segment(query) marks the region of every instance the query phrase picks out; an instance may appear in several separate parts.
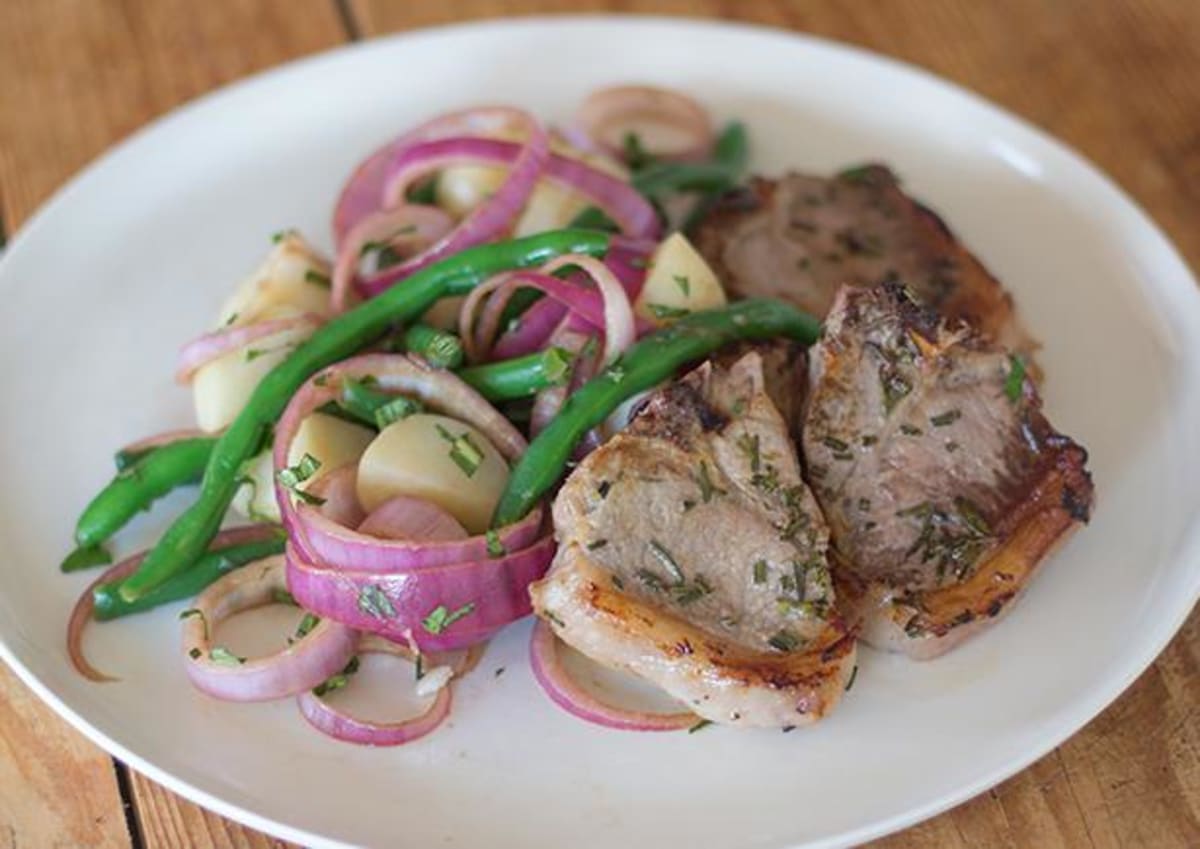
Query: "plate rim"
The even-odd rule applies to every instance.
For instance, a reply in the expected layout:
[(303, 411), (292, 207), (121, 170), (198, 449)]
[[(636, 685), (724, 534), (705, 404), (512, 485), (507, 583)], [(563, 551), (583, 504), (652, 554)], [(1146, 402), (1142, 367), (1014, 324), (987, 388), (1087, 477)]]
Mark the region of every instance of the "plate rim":
[[(994, 114), (1030, 135), (1132, 213), (1138, 227), (1156, 242), (1155, 250), (1175, 267), (1158, 284), (1157, 291), (1190, 301), (1189, 313), (1200, 319), (1200, 281), (1172, 241), (1135, 198), (1083, 153), (1036, 124), (968, 88), (916, 64), (854, 44), (781, 27), (684, 15), (621, 13), (562, 13), (489, 17), (422, 27), (340, 44), (259, 70), (203, 93), (162, 113), (103, 150), (54, 190), (12, 234), (0, 258), (0, 286), (4, 283), (6, 270), (49, 219), (117, 158), (160, 130), (220, 101), (322, 64), (342, 61), (344, 56), (373, 51), (394, 51), (405, 42), (446, 35), (564, 25), (615, 24), (709, 29), (796, 43), (811, 49), (848, 54), (893, 73), (915, 77)], [(1143, 651), (1124, 654), (1128, 660), (1109, 686), (1096, 686), (1071, 703), (1059, 724), (1063, 731), (964, 786), (931, 801), (830, 836), (790, 844), (786, 847), (851, 846), (896, 832), (956, 807), (1021, 771), (1075, 735), (1117, 699), (1146, 671), (1176, 636), (1200, 599), (1200, 568), (1195, 568), (1189, 595), (1177, 602), (1176, 615), (1158, 628), (1157, 638), (1143, 643)], [(243, 825), (298, 844), (319, 847), (348, 847), (354, 844), (277, 820), (226, 800), (166, 771), (101, 731), (50, 689), (19, 659), (0, 628), (0, 659), (47, 705), (93, 743), (147, 777), (192, 802)], [(1200, 520), (1199, 516), (1185, 526), (1179, 544), (1180, 562), (1192, 555), (1200, 562)]]

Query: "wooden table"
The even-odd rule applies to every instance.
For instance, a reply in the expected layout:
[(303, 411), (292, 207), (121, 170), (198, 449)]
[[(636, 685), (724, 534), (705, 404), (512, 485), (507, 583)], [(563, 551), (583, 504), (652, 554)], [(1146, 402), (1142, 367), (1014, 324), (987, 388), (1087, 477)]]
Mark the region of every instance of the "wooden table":
[[(506, 0), (204, 0), (3, 0), (0, 14), (0, 228), (17, 229), (49, 194), (94, 156), (150, 119), (217, 86), (296, 57), (376, 34), (473, 18), (585, 10), (710, 15), (800, 30), (851, 42), (919, 64), (985, 95), (1066, 140), (1094, 160), (1149, 210), (1195, 268), (1200, 268), (1200, 2), (1193, 0), (814, 0), (805, 3), (759, 0), (595, 0), (583, 3)], [(887, 847), (1200, 847), (1200, 613), (1194, 613), (1183, 630), (1149, 670), (1108, 710), (1060, 748), (999, 787), (931, 821), (878, 843)], [(201, 810), (114, 761), (71, 729), (0, 665), (0, 847), (149, 846), (257, 847), (286, 845)]]

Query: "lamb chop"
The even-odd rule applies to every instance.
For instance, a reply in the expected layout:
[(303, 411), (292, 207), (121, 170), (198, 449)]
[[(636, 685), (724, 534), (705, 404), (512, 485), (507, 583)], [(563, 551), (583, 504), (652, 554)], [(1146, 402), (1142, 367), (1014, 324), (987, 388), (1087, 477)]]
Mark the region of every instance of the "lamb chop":
[(1042, 413), (1040, 400), (1020, 361), (963, 325), (950, 325), (914, 302), (902, 286), (891, 283), (875, 288), (846, 287), (838, 293), (818, 344), (810, 352), (810, 376), (802, 442), (808, 478), (831, 529), (840, 602), (851, 619), (862, 622), (862, 637), (867, 643), (925, 659), (942, 653), (1010, 608), (1050, 549), (1088, 516), (1094, 494), (1083, 448), (1054, 430)]
[(665, 689), (701, 717), (719, 723), (783, 728), (815, 722), (838, 702), (854, 666), (856, 644), (836, 612), (834, 591), (826, 558), (827, 528), (809, 489), (803, 484), (792, 437), (769, 393), (798, 392), (803, 379), (801, 351), (743, 351), (707, 362), (650, 398), (626, 429), (588, 455), (564, 483), (552, 511), (560, 549), (547, 576), (530, 589), (535, 608), (565, 642), (598, 662), (642, 676)]
[(937, 215), (902, 191), (896, 175), (883, 165), (874, 164), (843, 171), (831, 179), (792, 173), (778, 179), (753, 178), (748, 186), (725, 196), (707, 215), (696, 230), (696, 245), (734, 297), (778, 297), (821, 317), (827, 313), (841, 285), (872, 286), (889, 279), (902, 281), (920, 300), (951, 320), (964, 320), (1001, 345), (1028, 354), (1036, 347), (1016, 319), (1011, 299), (1000, 284), (962, 244)]

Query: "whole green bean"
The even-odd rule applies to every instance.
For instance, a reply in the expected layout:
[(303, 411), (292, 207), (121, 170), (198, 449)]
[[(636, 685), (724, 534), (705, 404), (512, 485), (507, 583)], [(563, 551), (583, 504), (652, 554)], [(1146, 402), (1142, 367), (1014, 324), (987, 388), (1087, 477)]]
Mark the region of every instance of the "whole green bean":
[(204, 474), (199, 498), (167, 530), (136, 571), (123, 582), (119, 593), (128, 601), (134, 601), (173, 576), (190, 569), (212, 539), (237, 488), (241, 465), (261, 443), (265, 430), (279, 417), (290, 398), (308, 377), (320, 369), (349, 356), (384, 333), (393, 322), (407, 322), (420, 315), (442, 297), (465, 295), (484, 279), (500, 271), (540, 265), (564, 253), (604, 254), (609, 246), (609, 235), (592, 231), (562, 230), (505, 242), (472, 247), (425, 268), (387, 291), (326, 323), (261, 380), (246, 405), (215, 446)]
[(529, 355), (460, 370), (457, 375), (491, 402), (512, 400), (533, 395), (545, 388), (560, 384), (568, 375), (570, 367), (570, 354), (559, 348), (552, 347)]
[(455, 334), (421, 323), (416, 323), (404, 330), (403, 341), (406, 350), (421, 355), (432, 365), (439, 368), (456, 368), (462, 364), (464, 356), (461, 340)]
[(85, 508), (76, 524), (75, 541), (82, 548), (93, 547), (105, 542), (140, 511), (146, 509), (155, 501), (179, 486), (199, 481), (215, 444), (216, 438), (196, 437), (183, 439), (157, 447), (118, 473), (112, 480)]
[(738, 302), (721, 309), (694, 313), (640, 340), (605, 370), (571, 395), (549, 425), (533, 440), (513, 470), (492, 520), (495, 528), (520, 520), (559, 479), (579, 439), (590, 429), (600, 424), (621, 402), (671, 376), (680, 366), (705, 356), (725, 344), (740, 339), (762, 339), (786, 335), (810, 345), (819, 336), (819, 320), (781, 302), (763, 299)]
[(135, 601), (126, 601), (118, 591), (119, 582), (109, 582), (99, 585), (93, 590), (94, 618), (99, 621), (106, 621), (146, 610), (174, 601), (195, 596), (221, 576), (248, 563), (283, 552), (286, 540), (285, 534), (280, 530), (279, 535), (272, 538), (230, 546), (204, 554), (191, 569), (175, 576)]

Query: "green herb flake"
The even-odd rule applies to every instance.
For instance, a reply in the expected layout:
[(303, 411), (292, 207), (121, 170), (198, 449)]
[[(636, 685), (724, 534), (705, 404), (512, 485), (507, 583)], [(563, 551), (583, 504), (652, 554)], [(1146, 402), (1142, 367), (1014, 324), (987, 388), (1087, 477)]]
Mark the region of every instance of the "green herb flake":
[(325, 499), (311, 494), (299, 488), (302, 483), (311, 479), (321, 466), (321, 462), (310, 454), (305, 453), (298, 463), (281, 470), (277, 474), (278, 481), (292, 492), (305, 503), (318, 506), (324, 503)]
[(839, 452), (845, 452), (849, 450), (849, 445), (844, 441), (832, 436), (826, 436), (821, 440), (824, 445), (832, 450)]
[(708, 726), (713, 724), (712, 721), (705, 719), (701, 719), (687, 729), (687, 734), (692, 734)]
[(311, 612), (307, 612), (300, 621), (295, 632), (295, 638), (299, 639), (308, 635), (320, 622), (320, 618)]
[(276, 588), (272, 592), (272, 599), (274, 603), (296, 607), (299, 606), (295, 598), (288, 590)]
[(234, 654), (224, 647), (217, 646), (210, 649), (209, 654), (209, 659), (216, 664), (224, 666), (238, 666), (244, 664), (246, 659), (238, 656)]
[(205, 640), (209, 640), (208, 624), (205, 616), (203, 612), (196, 608), (190, 608), (182, 611), (179, 615), (179, 619), (183, 620), (194, 617), (198, 617), (201, 623)]
[(930, 423), (935, 427), (944, 427), (952, 424), (962, 417), (962, 411), (956, 408), (934, 416), (930, 417)]
[(331, 280), (329, 276), (317, 271), (313, 269), (309, 269), (305, 271), (304, 281), (325, 288), (331, 288)]
[(656, 540), (650, 540), (649, 545), (651, 552), (657, 560), (670, 575), (673, 581), (677, 584), (682, 584), (685, 580), (684, 573), (668, 549)]
[(398, 396), (374, 409), (373, 418), (377, 428), (381, 430), (396, 422), (419, 412), (423, 409), (422, 405), (404, 396)]
[(312, 689), (314, 695), (321, 697), (329, 693), (346, 687), (350, 678), (359, 670), (360, 662), (359, 657), (353, 656), (341, 672), (334, 675)]
[(753, 564), (753, 579), (754, 583), (760, 585), (765, 583), (767, 579), (768, 564), (765, 559), (760, 559)]
[(799, 648), (802, 641), (792, 632), (785, 629), (779, 631), (766, 641), (770, 646), (781, 652), (791, 652)]
[(850, 678), (849, 678), (845, 687), (845, 692), (849, 692), (854, 684), (857, 677), (859, 667), (858, 667), (857, 663), (853, 668)]
[(251, 362), (270, 352), (269, 349), (250, 348), (245, 351), (244, 358), (247, 363)]
[(1016, 355), (1009, 355), (1009, 361), (1010, 367), (1004, 383), (1004, 393), (1010, 402), (1015, 403), (1020, 399), (1026, 374), (1026, 367), (1023, 359)]
[(271, 239), (272, 243), (279, 244), (285, 239), (295, 234), (296, 232), (294, 228), (288, 228), (276, 232), (272, 234)]
[(661, 320), (670, 320), (682, 318), (690, 314), (691, 310), (684, 308), (671, 306), (660, 304), (648, 304), (647, 307), (655, 318)]
[(725, 491), (714, 484), (710, 476), (707, 462), (701, 461), (699, 465), (699, 471), (696, 478), (696, 481), (699, 487), (702, 501), (707, 504), (712, 500), (715, 495), (726, 495)]
[(608, 539), (597, 539), (587, 543), (586, 548), (590, 551), (598, 550), (608, 545)]
[(224, 327), (228, 327), (234, 324), (238, 319), (240, 314), (237, 312), (232, 312), (223, 324)]
[(457, 436), (453, 435), (447, 428), (439, 424), (436, 426), (439, 434), (443, 439), (450, 443), (449, 457), (468, 478), (472, 477), (478, 469), (484, 458), (483, 453), (471, 438), (470, 434), (465, 431)]
[(920, 428), (908, 423), (902, 423), (899, 427), (899, 429), (903, 434), (911, 436), (919, 436), (923, 434), (923, 430)]
[(379, 585), (365, 585), (360, 590), (357, 601), (358, 609), (375, 619), (382, 620), (395, 618), (397, 614), (391, 601)]
[(471, 614), (475, 608), (475, 603), (471, 602), (453, 611), (449, 611), (444, 605), (440, 605), (433, 610), (422, 620), (422, 624), (426, 631), (432, 634), (439, 634), (455, 622)]
[(485, 537), (487, 545), (487, 551), (489, 556), (494, 558), (501, 557), (507, 554), (507, 550), (501, 541), (497, 532), (493, 528), (486, 531)]
[(664, 590), (665, 586), (661, 578), (656, 574), (644, 568), (638, 569), (635, 573), (635, 577), (648, 588), (658, 591)]
[(193, 660), (198, 660), (202, 655), (201, 649), (194, 647), (189, 650), (189, 657)]
[(674, 274), (673, 273), (672, 278), (675, 283), (684, 296), (690, 296), (690, 280), (686, 275)]
[(755, 473), (759, 472), (761, 467), (760, 437), (756, 434), (743, 433), (738, 439), (736, 445), (747, 457), (750, 463), (751, 471)]

